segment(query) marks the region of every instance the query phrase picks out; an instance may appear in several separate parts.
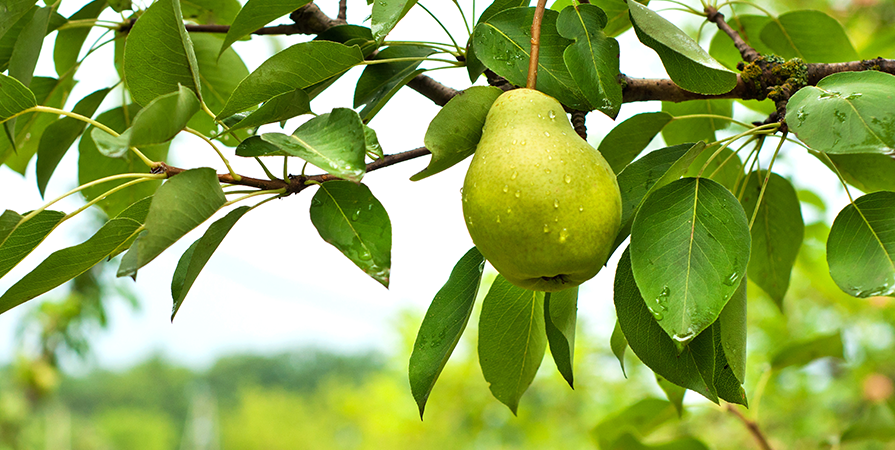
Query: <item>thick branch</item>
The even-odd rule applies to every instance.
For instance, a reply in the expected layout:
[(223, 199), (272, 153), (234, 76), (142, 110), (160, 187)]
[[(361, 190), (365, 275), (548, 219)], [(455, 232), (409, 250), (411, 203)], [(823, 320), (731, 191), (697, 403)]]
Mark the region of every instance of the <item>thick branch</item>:
[(442, 84), (428, 76), (421, 74), (415, 77), (406, 85), (416, 91), (440, 106), (444, 106), (449, 100), (461, 92)]
[(747, 429), (757, 442), (759, 447), (763, 450), (773, 450), (764, 434), (756, 422), (745, 417), (740, 411), (736, 410), (733, 405), (727, 404), (726, 406), (726, 410), (737, 418), (745, 425)]
[(827, 76), (835, 73), (855, 71), (876, 70), (891, 74), (895, 74), (895, 60), (889, 59), (878, 58), (870, 60), (855, 61), (842, 63), (818, 64), (808, 64), (808, 85), (816, 85), (818, 81)]
[(712, 7), (706, 7), (705, 11), (707, 15), (707, 20), (715, 23), (719, 29), (728, 35), (732, 40), (736, 48), (740, 53), (744, 61), (751, 63), (762, 55), (758, 52), (742, 39), (738, 32), (730, 27), (724, 20), (724, 16), (716, 9)]
[(623, 103), (655, 100), (675, 102), (704, 99), (722, 99), (726, 98), (745, 99), (753, 99), (758, 98), (750, 92), (742, 79), (738, 76), (736, 85), (732, 91), (717, 95), (708, 95), (695, 93), (682, 89), (669, 79), (636, 79), (624, 76)]

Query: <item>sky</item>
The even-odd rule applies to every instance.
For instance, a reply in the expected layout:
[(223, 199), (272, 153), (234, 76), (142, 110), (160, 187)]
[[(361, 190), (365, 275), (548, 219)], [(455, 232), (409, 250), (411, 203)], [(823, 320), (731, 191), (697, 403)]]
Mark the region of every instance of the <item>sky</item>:
[[(367, 174), (363, 181), (388, 210), (393, 230), (392, 266), (389, 290), (374, 281), (319, 236), (307, 216), (313, 190), (265, 204), (242, 218), (227, 236), (193, 286), (172, 324), (170, 279), (181, 253), (204, 232), (212, 220), (190, 233), (139, 272), (136, 282), (124, 277), (113, 282), (136, 292), (141, 304), (137, 311), (123, 301), (111, 301), (110, 328), (94, 335), (89, 363), (121, 370), (157, 353), (189, 367), (204, 368), (223, 355), (245, 352), (272, 354), (312, 346), (339, 351), (377, 350), (410, 354), (401, 335), (401, 315), (407, 311), (419, 319), (459, 258), (473, 245), (461, 217), (460, 190), (469, 160), (435, 176), (414, 183), (408, 178), (428, 165), (428, 156)], [(385, 153), (396, 153), (421, 146), (428, 123), (440, 108), (412, 90), (403, 88), (369, 125), (376, 130)], [(603, 271), (580, 288), (579, 315), (590, 333), (608, 338), (615, 320), (611, 297), (615, 257)], [(95, 230), (95, 223), (83, 214), (52, 234), (33, 254), (0, 281), (1, 293), (52, 252), (80, 242)], [(0, 166), (0, 190), (7, 193), (0, 200), (0, 208), (27, 211), (44, 203), (37, 193), (33, 160), (24, 178)], [(657, 55), (640, 44), (630, 31), (620, 37), (622, 72), (633, 76), (662, 77), (666, 76)], [(227, 170), (209, 147), (193, 136), (178, 136), (172, 145), (170, 163), (184, 168), (212, 166), (221, 174)], [(67, 107), (94, 90), (116, 84), (109, 47), (86, 60), (96, 69), (80, 71), (80, 80)], [(414, 8), (389, 36), (389, 40), (447, 40), (432, 19), (419, 8)], [(273, 39), (264, 37), (233, 44), (250, 71), (275, 50), (309, 38), (294, 35)], [(355, 68), (311, 103), (316, 114), (352, 105), (353, 86), (362, 69)], [(15, 331), (21, 316), (36, 305), (36, 300), (0, 315), (0, 362), (10, 361), (15, 355)], [(49, 185), (47, 199), (75, 188), (76, 151), (69, 151)], [(424, 2), (462, 43), (466, 39), (465, 28), (452, 2)], [(588, 115), (589, 141), (594, 145), (613, 127), (612, 120), (596, 111)], [(797, 157), (774, 165), (783, 175), (795, 175), (795, 164), (812, 169), (801, 173), (827, 173), (814, 158)], [(430, 76), (460, 90), (470, 85), (465, 68), (433, 71)], [(806, 176), (797, 181), (813, 185), (841, 204), (842, 194), (834, 178)], [(252, 159), (242, 161), (229, 150), (225, 151), (238, 174), (264, 177)], [(55, 41), (52, 34), (46, 41), (37, 75), (55, 76), (48, 48)], [(660, 109), (657, 103), (624, 104), (617, 122), (640, 112)], [(368, 15), (366, 1), (350, 0), (348, 12), (350, 23)], [(71, 212), (82, 203), (75, 195), (55, 208)], [(81, 7), (77, 2), (63, 2), (60, 13), (67, 16)], [(283, 130), (289, 134), (310, 116), (290, 120)], [(335, 1), (320, 3), (324, 11), (335, 17)], [(98, 111), (115, 107), (113, 93)], [(60, 296), (60, 288), (45, 296), (49, 299)], [(277, 125), (269, 125), (264, 131), (280, 131)], [(487, 2), (480, 2), (476, 14), (480, 14)], [(650, 147), (662, 147), (660, 137)]]

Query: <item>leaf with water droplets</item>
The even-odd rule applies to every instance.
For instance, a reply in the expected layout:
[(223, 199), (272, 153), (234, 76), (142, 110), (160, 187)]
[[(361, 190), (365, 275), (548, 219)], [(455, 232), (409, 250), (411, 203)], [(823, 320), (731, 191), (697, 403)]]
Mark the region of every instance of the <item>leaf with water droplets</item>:
[(375, 0), (372, 2), (371, 27), (373, 36), (376, 40), (381, 42), (385, 37), (394, 27), (409, 11), (417, 2), (417, 0)]
[(367, 186), (347, 181), (337, 180), (321, 184), (311, 201), (310, 214), (311, 220), (323, 239), (334, 246), (366, 273), (387, 288), (389, 281), (392, 236), (390, 220), (384, 207), (373, 195)]
[(832, 278), (843, 291), (853, 296), (861, 298), (876, 296), (895, 296), (895, 192), (879, 191), (859, 198), (841, 210), (832, 224), (827, 242), (827, 260)]
[(260, 136), (262, 140), (275, 146), (287, 154), (299, 157), (335, 176), (354, 181), (360, 181), (365, 172), (366, 137), (364, 127), (357, 113), (348, 108), (336, 108), (330, 113), (322, 114), (304, 123), (290, 135), (279, 133), (265, 133)]
[(887, 154), (895, 153), (895, 76), (879, 71), (837, 73), (824, 78), (815, 86), (806, 86), (792, 96), (787, 106), (786, 122), (799, 139), (814, 150), (834, 154), (880, 153)]
[(455, 265), (446, 283), (437, 293), (431, 303), (422, 322), (413, 347), (408, 370), (412, 394), (418, 406), (421, 419), (428, 399), (433, 387), (464, 331), (470, 317), (481, 280), (484, 263), (484, 258), (474, 246)]
[(750, 235), (747, 218), (739, 202), (726, 188), (711, 180), (702, 178), (683, 178), (655, 191), (644, 200), (634, 219), (631, 234), (631, 258), (634, 276), (648, 306), (665, 316), (658, 324), (682, 347), (714, 322), (744, 276), (750, 253)]

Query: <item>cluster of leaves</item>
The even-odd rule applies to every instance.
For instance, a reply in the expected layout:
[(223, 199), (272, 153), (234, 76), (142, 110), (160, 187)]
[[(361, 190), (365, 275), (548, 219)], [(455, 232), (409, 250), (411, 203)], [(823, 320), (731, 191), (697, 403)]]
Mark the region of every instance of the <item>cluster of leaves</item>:
[[(0, 116), (7, 139), (0, 148), (0, 161), (21, 173), (35, 154), (38, 186), (42, 194), (63, 155), (79, 137), (79, 189), (88, 204), (69, 214), (48, 209), (55, 201), (23, 215), (7, 209), (0, 218), (0, 277), (6, 274), (64, 221), (95, 203), (112, 218), (84, 243), (55, 252), (0, 296), (0, 313), (36, 297), (121, 253), (118, 276), (132, 276), (191, 230), (232, 204), (264, 196), (255, 206), (238, 206), (219, 219), (182, 255), (172, 279), (173, 318), (197, 276), (235, 223), (257, 205), (304, 189), (294, 181), (318, 184), (309, 215), (321, 236), (386, 288), (390, 278), (391, 224), (383, 206), (362, 182), (370, 161), (385, 158), (369, 122), (400, 88), (425, 71), (423, 61), (466, 68), (473, 83), (486, 69), (516, 85), (524, 84), (534, 10), (527, 0), (496, 0), (480, 15), (465, 47), (425, 42), (390, 43), (384, 38), (417, 2), (372, 2), (371, 27), (338, 25), (272, 56), (250, 73), (230, 45), (264, 25), (307, 4), (308, 0), (279, 3), (251, 0), (241, 9), (234, 0), (182, 6), (178, 0), (158, 0), (120, 24), (95, 20), (108, 6), (117, 12), (132, 11), (130, 3), (96, 0), (68, 18), (26, 0), (13, 2), (0, 21), (0, 39), (12, 50), (0, 59), (8, 73), (0, 76)], [(628, 347), (669, 384), (669, 392), (695, 391), (712, 400), (745, 404), (746, 276), (781, 304), (804, 231), (798, 198), (788, 180), (756, 165), (765, 143), (779, 137), (780, 123), (752, 126), (733, 119), (731, 100), (699, 100), (632, 117), (616, 126), (599, 147), (619, 178), (624, 210), (617, 248), (631, 235), (616, 272), (615, 295), (619, 327), (612, 345), (619, 355)], [(878, 173), (894, 164), (888, 154), (895, 150), (895, 76), (880, 72), (839, 73), (798, 91), (789, 101), (786, 123), (804, 145), (852, 185), (869, 192), (842, 210), (831, 228), (827, 253), (832, 276), (843, 290), (857, 297), (895, 294), (895, 191)], [(658, 54), (674, 84), (690, 92), (709, 95), (730, 93), (739, 77), (730, 67), (730, 41), (713, 41), (709, 52), (668, 20), (641, 3), (606, 0), (585, 4), (555, 4), (543, 17), (537, 87), (572, 109), (601, 112), (615, 119), (624, 98), (615, 36), (632, 26), (639, 40)], [(494, 395), (513, 410), (534, 377), (548, 345), (560, 372), (571, 385), (578, 289), (552, 294), (520, 290), (499, 277), (485, 298), (480, 319), (479, 352), (481, 366)], [(421, 411), (471, 314), (485, 259), (473, 248), (462, 258), (423, 321), (410, 362), (411, 386)], [(824, 13), (793, 12), (778, 16), (739, 16), (734, 22), (755, 48), (812, 63), (848, 60), (857, 55), (844, 32), (815, 37), (820, 26), (842, 28)], [(433, 159), (415, 181), (449, 168), (474, 153), (488, 109), (501, 90), (493, 87), (472, 87), (452, 99), (432, 121), (424, 139)], [(132, 102), (94, 116), (112, 86), (81, 98), (70, 111), (62, 110), (82, 60), (76, 59), (92, 25), (115, 29), (115, 37), (99, 45), (115, 44), (117, 69)], [(207, 167), (173, 171), (165, 164), (170, 140), (182, 131), (200, 136), (230, 167), (219, 146), (235, 147), (236, 156), (256, 159), (269, 180), (250, 179), (238, 174), (219, 175)], [(292, 133), (258, 133), (258, 127), (311, 113), (310, 102), (349, 69), (366, 66), (356, 85), (353, 109), (337, 108), (309, 119)], [(53, 56), (59, 78), (32, 77), (46, 34), (59, 29)], [(287, 159), (294, 156), (327, 172), (318, 179), (286, 174)], [(185, 22), (230, 24), (225, 39), (188, 31)], [(284, 174), (278, 179), (260, 159), (284, 156)], [(668, 147), (639, 156), (660, 131)], [(746, 130), (721, 139), (714, 133), (734, 123)], [(222, 189), (221, 183), (251, 186), (254, 190)], [(745, 159), (738, 153), (754, 143)]]

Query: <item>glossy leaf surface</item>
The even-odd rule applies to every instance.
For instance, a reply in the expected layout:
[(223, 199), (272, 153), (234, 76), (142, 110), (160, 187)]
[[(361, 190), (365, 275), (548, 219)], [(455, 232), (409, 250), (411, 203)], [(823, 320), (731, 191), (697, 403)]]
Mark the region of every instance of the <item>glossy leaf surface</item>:
[(578, 286), (560, 291), (544, 294), (544, 313), (546, 334), (551, 353), (559, 371), (570, 387), (574, 387), (573, 366), (577, 317)]
[(397, 91), (418, 74), (417, 67), (422, 63), (422, 59), (432, 54), (436, 51), (429, 47), (414, 45), (400, 45), (385, 48), (378, 52), (373, 60), (383, 60), (403, 58), (414, 58), (409, 61), (397, 61), (379, 64), (367, 65), (357, 82), (354, 97), (354, 108), (366, 105), (359, 114), (365, 123), (369, 122), (373, 117)]
[(833, 223), (827, 242), (827, 259), (830, 269), (830, 273), (837, 285), (845, 292), (853, 296), (862, 298), (881, 295), (888, 296), (895, 294), (895, 192), (881, 191), (860, 197), (840, 211)]
[(46, 210), (41, 212), (23, 224), (19, 221), (24, 217), (7, 209), (0, 218), (2, 226), (0, 236), (0, 277), (4, 276), (23, 259), (58, 225), (65, 215), (63, 212)]
[(371, 29), (375, 40), (381, 41), (407, 13), (417, 2), (417, 0), (401, 0), (397, 1), (379, 1), (373, 2), (371, 21)]
[(653, 139), (673, 118), (670, 114), (663, 112), (649, 112), (635, 115), (616, 125), (601, 141), (598, 149), (613, 169), (614, 173), (619, 173), (639, 155), (649, 144)]
[(365, 185), (346, 181), (330, 181), (320, 185), (311, 202), (310, 213), (311, 220), (323, 239), (334, 246), (366, 273), (385, 287), (389, 284), (392, 239), (391, 224), (386, 210)]
[(263, 27), (273, 20), (283, 16), (287, 15), (310, 2), (310, 0), (281, 0), (275, 1), (253, 0), (248, 0), (243, 6), (234, 19), (232, 24), (228, 30), (225, 38), (219, 52), (220, 55), (235, 42), (240, 39)]
[(823, 12), (814, 10), (802, 10), (785, 13), (768, 22), (762, 29), (760, 33), (761, 39), (774, 53), (786, 59), (798, 57), (809, 63), (828, 63), (852, 61), (860, 59), (841, 24), (833, 18)]

